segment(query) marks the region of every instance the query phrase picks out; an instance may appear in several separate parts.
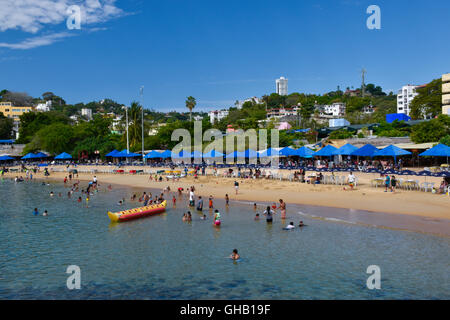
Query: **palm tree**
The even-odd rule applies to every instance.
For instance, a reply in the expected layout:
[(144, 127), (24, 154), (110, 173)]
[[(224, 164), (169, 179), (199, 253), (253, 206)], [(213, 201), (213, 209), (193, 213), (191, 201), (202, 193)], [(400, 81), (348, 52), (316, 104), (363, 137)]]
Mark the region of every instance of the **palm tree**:
[(190, 96), (186, 98), (185, 104), (186, 102), (186, 107), (189, 109), (190, 113), (190, 121), (192, 121), (192, 109), (194, 109), (196, 105), (196, 99), (194, 97)]
[(130, 147), (133, 148), (137, 146), (141, 141), (141, 106), (138, 102), (134, 101), (133, 101), (128, 111), (129, 123), (130, 121), (129, 128), (129, 133)]

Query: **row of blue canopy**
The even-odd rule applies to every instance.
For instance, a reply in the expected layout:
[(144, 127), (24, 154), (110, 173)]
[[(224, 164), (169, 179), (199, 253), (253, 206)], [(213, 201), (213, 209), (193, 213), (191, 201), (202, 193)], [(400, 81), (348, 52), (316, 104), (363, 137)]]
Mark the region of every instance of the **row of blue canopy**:
[[(367, 144), (360, 148), (358, 148), (350, 144), (347, 144), (338, 149), (330, 144), (316, 152), (307, 147), (302, 147), (298, 149), (287, 148), (277, 149), (270, 148), (266, 150), (258, 152), (250, 149), (243, 151), (235, 151), (227, 155), (215, 150), (212, 150), (203, 154), (198, 151), (188, 152), (183, 150), (177, 153), (167, 150), (160, 152), (154, 150), (143, 157), (147, 159), (168, 158), (178, 159), (195, 158), (197, 159), (202, 158), (221, 158), (225, 156), (226, 159), (243, 158), (260, 158), (269, 157), (277, 155), (282, 156), (298, 156), (302, 158), (311, 158), (315, 156), (331, 157), (337, 155), (341, 155), (367, 157), (388, 156), (396, 158), (396, 157), (411, 154), (411, 152), (392, 145), (380, 150), (371, 144)], [(420, 156), (450, 157), (450, 147), (443, 144), (439, 144), (434, 147), (418, 155)], [(125, 150), (120, 151), (114, 150), (107, 154), (106, 157), (121, 158), (126, 158), (139, 157), (142, 155)], [(35, 159), (40, 159), (50, 157), (44, 153), (41, 152), (37, 153), (29, 153), (20, 159), (22, 160)], [(53, 158), (56, 160), (69, 160), (73, 158), (70, 154), (64, 152)], [(1, 156), (0, 161), (14, 160), (14, 158), (7, 156)]]

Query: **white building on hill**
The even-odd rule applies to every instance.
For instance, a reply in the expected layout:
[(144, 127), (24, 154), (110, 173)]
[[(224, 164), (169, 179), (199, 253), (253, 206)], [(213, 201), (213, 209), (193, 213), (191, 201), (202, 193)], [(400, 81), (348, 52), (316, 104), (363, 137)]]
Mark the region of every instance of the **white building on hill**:
[(419, 87), (420, 88), (425, 86), (409, 85), (407, 85), (402, 87), (402, 89), (398, 91), (397, 100), (397, 113), (401, 113), (405, 114), (409, 116), (410, 114), (411, 109), (410, 108), (410, 104), (412, 101), (418, 94), (416, 91)]
[(280, 79), (276, 79), (276, 93), (280, 95), (284, 96), (288, 95), (288, 79), (287, 79), (283, 77), (278, 78)]
[(228, 116), (229, 112), (228, 110), (217, 110), (213, 111), (210, 111), (208, 114), (210, 119), (210, 123), (213, 124), (216, 122), (218, 122), (224, 118)]

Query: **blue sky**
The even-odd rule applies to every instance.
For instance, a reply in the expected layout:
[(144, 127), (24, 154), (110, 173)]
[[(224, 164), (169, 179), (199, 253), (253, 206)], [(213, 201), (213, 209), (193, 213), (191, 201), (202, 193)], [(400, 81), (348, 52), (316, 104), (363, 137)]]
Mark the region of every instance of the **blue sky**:
[[(450, 18), (450, 0), (418, 1), (341, 0), (329, 1), (310, 0), (306, 1), (200, 0), (161, 1), (139, 0), (25, 0), (26, 7), (18, 7), (14, 0), (0, 0), (3, 11), (0, 17), (0, 87), (16, 91), (25, 91), (36, 97), (49, 90), (65, 98), (68, 103), (86, 102), (108, 98), (127, 104), (139, 98), (139, 86), (145, 86), (145, 107), (163, 111), (174, 110), (185, 110), (184, 99), (191, 94), (197, 99), (198, 109), (209, 110), (231, 106), (235, 100), (275, 92), (275, 78), (285, 75), (289, 80), (289, 92), (324, 93), (340, 87), (360, 86), (360, 70), (364, 67), (367, 71), (367, 81), (382, 86), (385, 91), (395, 91), (405, 84), (423, 84), (450, 71)], [(75, 3), (86, 9), (88, 20), (81, 23), (81, 30), (67, 30), (65, 8)], [(376, 3), (381, 9), (381, 30), (370, 30), (366, 27), (367, 7)]]

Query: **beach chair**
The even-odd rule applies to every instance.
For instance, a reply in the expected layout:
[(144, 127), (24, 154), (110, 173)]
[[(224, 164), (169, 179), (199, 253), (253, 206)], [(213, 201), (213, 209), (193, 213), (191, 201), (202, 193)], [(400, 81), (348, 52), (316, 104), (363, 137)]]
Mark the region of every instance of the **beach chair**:
[(423, 190), (424, 192), (428, 192), (429, 184), (428, 182), (423, 182), (420, 187), (420, 190)]

